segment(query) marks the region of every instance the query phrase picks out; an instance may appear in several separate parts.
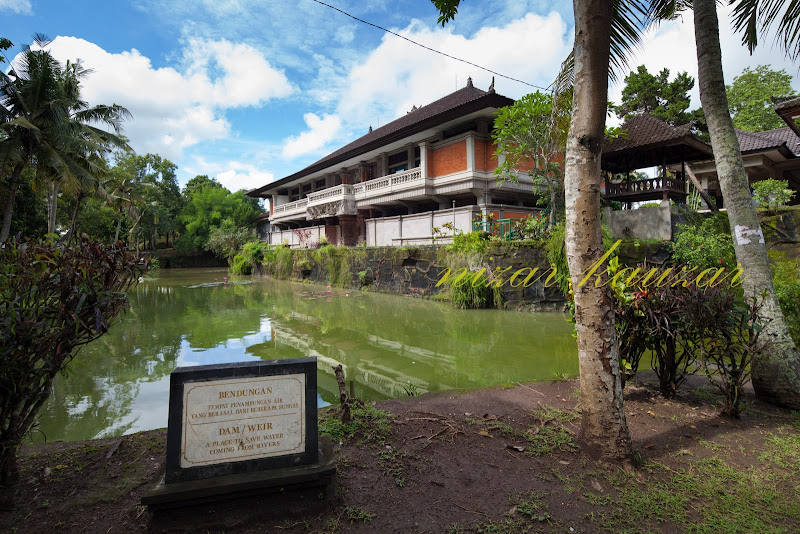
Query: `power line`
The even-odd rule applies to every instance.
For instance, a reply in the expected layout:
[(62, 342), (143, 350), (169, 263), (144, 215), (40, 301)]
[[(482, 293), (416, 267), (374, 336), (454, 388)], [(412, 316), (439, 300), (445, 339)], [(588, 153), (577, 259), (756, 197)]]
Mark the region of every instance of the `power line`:
[(336, 7), (319, 0), (311, 0), (317, 3), (339, 12), (355, 20), (376, 28), (405, 40), (413, 44), (433, 52), (458, 61), (465, 63), (493, 74), (497, 76), (521, 83), (528, 86), (546, 91), (550, 89), (539, 86), (508, 76), (471, 62), (451, 55), (427, 46), (383, 27), (365, 20), (359, 18)]

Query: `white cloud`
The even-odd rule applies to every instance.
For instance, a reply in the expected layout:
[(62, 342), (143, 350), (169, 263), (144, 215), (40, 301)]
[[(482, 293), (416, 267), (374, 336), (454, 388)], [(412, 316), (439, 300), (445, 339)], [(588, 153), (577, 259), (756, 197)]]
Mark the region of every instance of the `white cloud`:
[(301, 134), (287, 139), (283, 148), (282, 155), (286, 158), (293, 158), (302, 155), (317, 152), (324, 146), (329, 143), (340, 135), (342, 121), (337, 115), (325, 115), (321, 118), (313, 113), (305, 113), (304, 120), (309, 129)]
[(48, 48), (59, 61), (80, 59), (85, 67), (94, 71), (82, 82), (82, 95), (92, 104), (118, 104), (127, 108), (134, 117), (123, 125), (133, 147), (139, 153), (157, 153), (173, 161), (180, 159), (184, 149), (201, 142), (226, 138), (231, 134), (231, 125), (224, 115), (227, 109), (262, 105), (271, 99), (285, 97), (294, 91), (284, 73), (270, 66), (258, 51), (247, 45), (235, 44), (225, 40), (215, 41), (193, 40), (188, 43), (184, 51), (184, 68), (180, 70), (170, 67), (154, 68), (150, 60), (134, 49), (117, 53), (109, 53), (97, 45), (79, 38), (58, 36)]
[(252, 163), (236, 161), (209, 161), (201, 156), (193, 156), (191, 161), (184, 170), (191, 176), (205, 174), (216, 178), (223, 186), (234, 192), (243, 189), (247, 190), (260, 187), (267, 183), (274, 181), (274, 174), (262, 170)]
[[(645, 64), (651, 74), (656, 74), (664, 68), (669, 68), (671, 80), (680, 72), (687, 72), (697, 80), (697, 60), (692, 12), (688, 11), (675, 21), (665, 23), (646, 37), (642, 51), (631, 58), (629, 64), (633, 70), (639, 65)], [(754, 68), (759, 65), (771, 65), (774, 70), (785, 69), (788, 74), (794, 76), (793, 88), (800, 89), (800, 80), (797, 66), (787, 59), (779, 49), (771, 46), (771, 39), (762, 39), (761, 43), (752, 56), (742, 44), (740, 36), (733, 33), (730, 23), (732, 7), (721, 4), (718, 8), (718, 15), (720, 23), (720, 42), (722, 53), (724, 76), (727, 85), (747, 67)], [(620, 102), (624, 82), (621, 76), (620, 83), (610, 89), (609, 99), (616, 103)], [(698, 83), (690, 93), (692, 97), (692, 109), (700, 106)]]
[[(480, 69), (421, 48), (395, 36), (386, 35), (379, 46), (347, 73), (344, 80), (317, 78), (318, 86), (309, 90), (310, 94), (324, 93), (328, 99), (337, 101), (334, 113), (321, 119), (315, 114), (305, 114), (308, 130), (285, 141), (283, 156), (289, 158), (314, 152), (321, 153), (331, 148), (330, 142), (344, 143), (367, 131), (368, 126), (377, 127), (399, 117), (414, 106), (426, 105), (465, 85), (469, 75), (477, 88), (487, 89), (494, 75)], [(416, 20), (398, 33), (427, 46), (529, 83), (546, 87), (551, 82), (571, 47), (572, 35), (559, 13), (553, 12), (545, 16), (530, 13), (501, 27), (486, 26), (468, 38), (437, 26), (428, 26)], [(494, 84), (498, 93), (515, 98), (535, 90), (529, 86), (498, 77)], [(332, 70), (320, 63), (320, 69)]]
[(33, 9), (30, 0), (0, 0), (0, 11), (10, 11), (13, 13), (25, 15), (33, 15)]

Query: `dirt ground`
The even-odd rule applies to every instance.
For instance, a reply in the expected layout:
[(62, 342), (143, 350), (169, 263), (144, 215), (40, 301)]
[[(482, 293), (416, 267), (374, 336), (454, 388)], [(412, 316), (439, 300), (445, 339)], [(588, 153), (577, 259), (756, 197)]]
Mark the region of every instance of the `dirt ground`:
[(54, 532), (354, 532), (447, 533), (476, 532), (800, 532), (800, 415), (746, 398), (746, 411), (738, 421), (718, 417), (721, 397), (697, 376), (675, 401), (660, 399), (652, 382), (627, 386), (625, 411), (634, 443), (636, 470), (626, 471), (619, 466), (595, 462), (581, 453), (576, 441), (580, 423), (580, 396), (577, 382), (532, 383), (460, 393), (433, 394), (378, 403), (377, 407), (394, 415), (383, 421), (386, 434), (366, 432), (344, 443), (337, 455), (337, 477), (330, 488), (260, 495), (156, 513), (138, 504), (142, 494), (155, 485), (164, 470), (165, 430), (81, 443), (57, 443), (24, 447), (20, 454), (21, 480), (15, 498), (15, 509), (0, 512), (0, 531), (25, 533)]

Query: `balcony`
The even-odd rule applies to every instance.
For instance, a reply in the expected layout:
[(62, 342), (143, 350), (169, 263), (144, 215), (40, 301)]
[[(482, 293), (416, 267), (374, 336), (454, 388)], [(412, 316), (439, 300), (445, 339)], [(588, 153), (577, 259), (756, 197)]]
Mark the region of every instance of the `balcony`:
[(354, 195), (356, 200), (362, 200), (410, 190), (427, 185), (427, 180), (422, 177), (421, 170), (418, 166), (417, 168), (372, 180), (352, 186)]
[(308, 206), (314, 206), (342, 200), (348, 200), (352, 199), (354, 185), (343, 184), (330, 188), (308, 194), (307, 198)]
[(272, 214), (270, 218), (271, 223), (281, 219), (299, 215), (305, 215), (308, 199), (303, 199), (275, 206)]
[(625, 181), (618, 183), (605, 182), (605, 190), (604, 199), (609, 200), (627, 202), (634, 202), (660, 200), (668, 198), (678, 198), (682, 199), (686, 197), (686, 182), (684, 178), (676, 177), (658, 177), (641, 180)]

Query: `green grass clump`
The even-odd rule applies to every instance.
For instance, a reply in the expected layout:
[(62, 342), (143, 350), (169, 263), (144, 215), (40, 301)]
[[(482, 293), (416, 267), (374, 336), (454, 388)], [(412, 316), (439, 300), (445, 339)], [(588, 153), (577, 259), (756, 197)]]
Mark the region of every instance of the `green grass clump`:
[(337, 409), (330, 409), (323, 413), (319, 423), (319, 433), (329, 435), (333, 440), (343, 443), (350, 443), (383, 445), (391, 434), (391, 421), (395, 416), (387, 411), (377, 409), (372, 403), (356, 403), (351, 404), (351, 421), (346, 424), (342, 423)]

